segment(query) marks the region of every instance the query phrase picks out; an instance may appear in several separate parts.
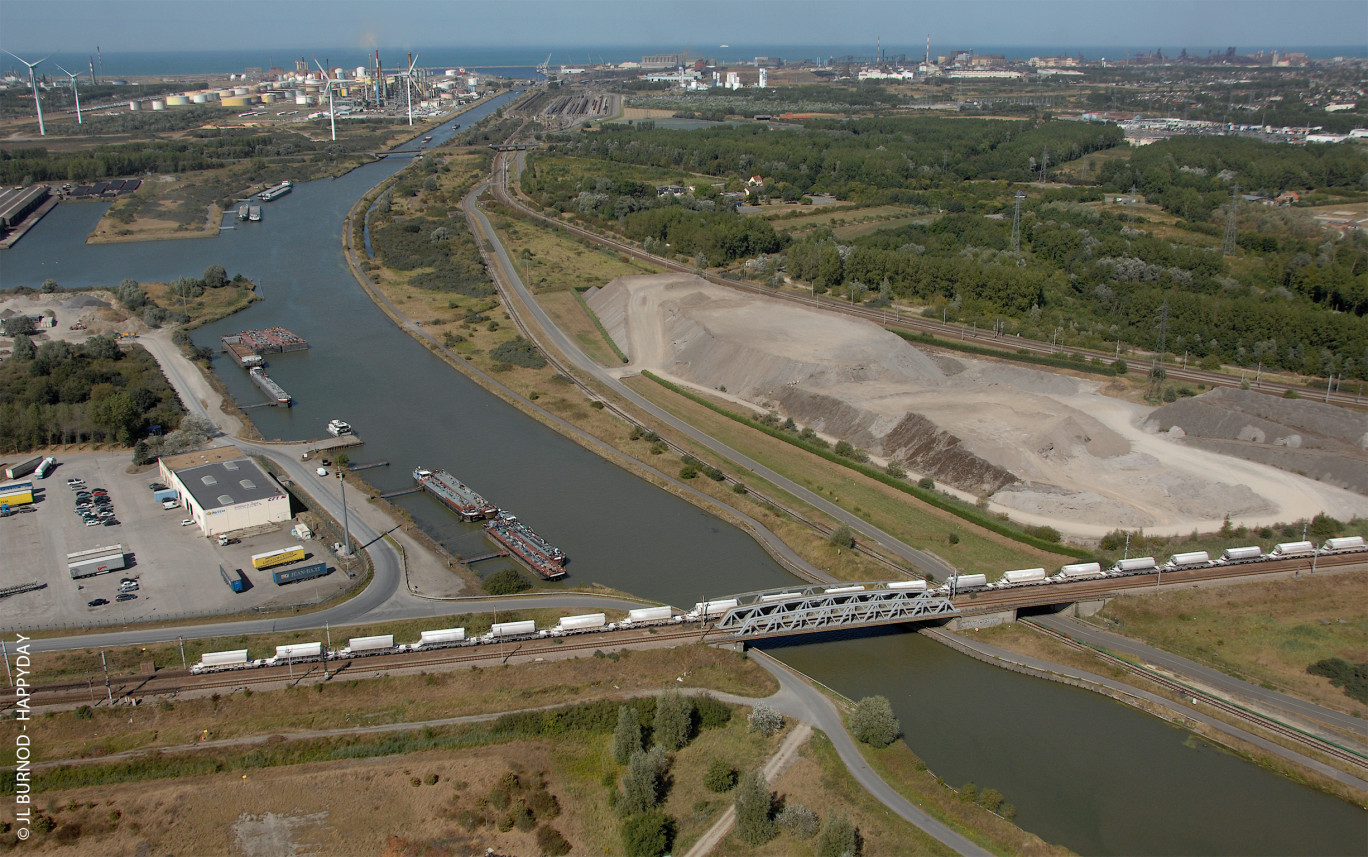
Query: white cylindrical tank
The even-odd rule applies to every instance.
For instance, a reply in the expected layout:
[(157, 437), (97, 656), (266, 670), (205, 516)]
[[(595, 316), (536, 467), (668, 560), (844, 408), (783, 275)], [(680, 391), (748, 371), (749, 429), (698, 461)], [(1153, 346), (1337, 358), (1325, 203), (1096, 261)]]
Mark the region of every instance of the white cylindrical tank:
[(1210, 560), (1207, 551), (1194, 551), (1174, 554), (1167, 563), (1168, 567), (1173, 568), (1177, 568), (1209, 564)]
[(142, 110), (142, 105), (140, 101), (134, 100), (129, 101), (129, 109), (134, 112)]
[(824, 590), (824, 594), (834, 594), (849, 593), (863, 591), (865, 587), (862, 585), (855, 585), (851, 586), (843, 586), (831, 587)]
[(295, 104), (298, 106), (307, 106), (311, 104), (311, 96), (301, 94), (295, 97)]
[(217, 90), (217, 94), (220, 99), (234, 96), (234, 90), (230, 88)]
[(165, 100), (155, 99), (151, 101), (151, 109), (155, 111), (165, 110), (166, 104)]
[(1154, 558), (1150, 556), (1125, 559), (1117, 562), (1115, 568), (1120, 571), (1138, 571), (1156, 568), (1156, 564)]
[(261, 94), (260, 98), (262, 102), (267, 104), (274, 103), (277, 99), (277, 94), (273, 92), (266, 92)]
[(209, 95), (206, 93), (198, 93), (190, 97), (193, 104), (207, 104), (209, 101)]
[(312, 642), (310, 643), (284, 645), (276, 647), (275, 659), (290, 659), (319, 656), (322, 652), (322, 642)]
[(557, 630), (565, 631), (572, 630), (580, 630), (603, 627), (606, 623), (606, 615), (601, 613), (563, 617), (558, 621)]
[(534, 620), (526, 620), (494, 624), (491, 628), (491, 636), (496, 637), (505, 637), (525, 635), (535, 633), (536, 629)]
[(457, 69), (448, 69), (444, 71), (444, 77), (457, 77)]
[(912, 580), (910, 581), (895, 581), (887, 584), (887, 588), (891, 590), (925, 591), (928, 587), (926, 580)]
[(1313, 543), (1309, 541), (1297, 541), (1299, 542), (1282, 543), (1276, 544), (1271, 553), (1273, 556), (1291, 556), (1309, 554), (1315, 551), (1315, 547)]
[(1009, 571), (1005, 572), (1001, 578), (1002, 582), (1016, 584), (1043, 580), (1045, 577), (1045, 568), (1040, 568)]
[(955, 578), (951, 578), (956, 589), (958, 591), (986, 586), (987, 582), (986, 574), (962, 574)]
[(368, 68), (361, 66), (355, 67), (355, 75), (356, 79), (361, 80), (365, 78), (368, 72)]
[(801, 597), (802, 593), (798, 592), (783, 592), (781, 593), (776, 593), (763, 595), (758, 599), (762, 602), (766, 602)]
[(421, 632), (419, 646), (426, 646), (451, 642), (460, 642), (465, 640), (465, 628), (451, 628), (449, 629), (441, 629)]
[(236, 96), (244, 96), (250, 94), (250, 89), (247, 87), (233, 87), (232, 94)]
[(668, 619), (672, 616), (672, 608), (668, 606), (659, 606), (661, 607), (640, 608), (629, 611), (627, 621), (631, 622), (652, 621)]
[(1257, 559), (1262, 556), (1262, 551), (1260, 547), (1256, 546), (1247, 546), (1249, 547), (1229, 548), (1223, 552), (1221, 559), (1225, 562)]
[(351, 638), (345, 651), (354, 654), (360, 652), (374, 651), (394, 648), (393, 635), (387, 635), (370, 636), (358, 638)]
[(1063, 566), (1060, 571), (1060, 575), (1066, 578), (1080, 578), (1097, 576), (1101, 575), (1101, 568), (1099, 563), (1095, 562), (1071, 564)]
[(200, 665), (207, 666), (218, 666), (242, 664), (247, 664), (247, 650), (230, 650), (232, 651), (213, 652), (203, 653)]
[(187, 106), (190, 102), (189, 96), (185, 95), (168, 95), (165, 100), (167, 106)]
[(1324, 544), (1322, 549), (1329, 551), (1342, 551), (1363, 549), (1365, 546), (1364, 538), (1360, 536), (1329, 538)]

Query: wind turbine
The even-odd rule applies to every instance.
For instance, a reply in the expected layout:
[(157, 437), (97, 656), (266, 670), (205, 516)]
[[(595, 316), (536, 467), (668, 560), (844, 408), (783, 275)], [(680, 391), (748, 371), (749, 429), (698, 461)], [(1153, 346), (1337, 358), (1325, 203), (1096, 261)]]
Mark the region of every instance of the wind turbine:
[(332, 141), (336, 142), (336, 136), (335, 115), (333, 101), (333, 93), (332, 88), (333, 80), (331, 76), (314, 57), (314, 61), (327, 82), (325, 87), (328, 95), (329, 105), (329, 111), (331, 127), (331, 137)]
[(78, 125), (83, 124), (81, 110), (79, 100), (79, 93), (76, 82), (78, 75), (74, 74), (57, 64), (58, 68), (71, 79), (72, 86), (78, 115)]
[(30, 81), (34, 96), (40, 130), (40, 135), (45, 136), (45, 129), (41, 107), (41, 103), (34, 73), (34, 68), (50, 57), (51, 55), (32, 63), (26, 61), (6, 49), (5, 52), (28, 67)]
[(416, 63), (418, 57), (416, 56), (411, 59), (406, 75), (406, 94), (408, 106), (408, 123), (410, 127), (413, 125), (413, 120), (411, 94), (410, 85)]

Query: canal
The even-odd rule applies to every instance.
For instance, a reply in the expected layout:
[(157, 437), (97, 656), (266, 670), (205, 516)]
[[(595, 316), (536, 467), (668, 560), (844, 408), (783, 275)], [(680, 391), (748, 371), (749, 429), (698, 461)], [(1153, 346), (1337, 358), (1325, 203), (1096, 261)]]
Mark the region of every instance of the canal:
[[(353, 461), (389, 460), (391, 467), (367, 470), (366, 479), (384, 492), (410, 486), (414, 467), (447, 468), (499, 506), (513, 511), (568, 554), (571, 582), (594, 582), (677, 605), (742, 590), (788, 585), (793, 579), (744, 533), (586, 451), (488, 393), (416, 344), (371, 303), (347, 269), (341, 250), (341, 220), (358, 197), (408, 162), (395, 157), (362, 167), (336, 179), (299, 184), (291, 194), (264, 206), (262, 223), (232, 223), (215, 238), (87, 246), (82, 242), (105, 208), (97, 204), (62, 204), (0, 259), (0, 288), (39, 284), (49, 277), (66, 286), (112, 285), (128, 276), (143, 282), (174, 280), (218, 263), (257, 282), (266, 300), (193, 334), (197, 344), (216, 347), (222, 333), (284, 325), (311, 342), (309, 351), (272, 357), (268, 373), (296, 398), (295, 408), (252, 408), (248, 413), (265, 437), (292, 440), (320, 437), (333, 417), (349, 421), (366, 442)], [(910, 632), (887, 631), (772, 646), (774, 654), (853, 698), (878, 692), (892, 699), (914, 750), (953, 785), (970, 781), (1002, 791), (1019, 809), (1018, 823), (1049, 840), (1089, 854), (1363, 854), (1365, 814), (1343, 802), (1286, 781), (1147, 716), (1092, 694), (985, 666)], [(488, 550), (476, 526), (462, 525), (425, 494), (395, 501), (454, 552), (469, 555)], [(263, 401), (242, 370), (224, 356), (213, 367), (240, 403)], [(453, 120), (467, 127), (513, 98), (506, 94)], [(434, 148), (454, 133), (449, 122), (432, 135)]]

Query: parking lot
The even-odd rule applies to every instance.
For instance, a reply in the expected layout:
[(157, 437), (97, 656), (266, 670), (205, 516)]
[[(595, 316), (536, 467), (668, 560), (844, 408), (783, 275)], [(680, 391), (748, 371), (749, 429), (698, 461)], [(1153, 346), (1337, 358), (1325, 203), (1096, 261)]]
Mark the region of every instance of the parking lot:
[[(0, 629), (29, 629), (168, 620), (314, 602), (344, 590), (350, 580), (338, 570), (322, 578), (281, 586), (273, 583), (270, 570), (253, 570), (250, 556), (300, 543), (307, 553), (305, 564), (335, 560), (321, 541), (302, 541), (291, 535), (288, 522), (273, 531), (245, 536), (225, 547), (202, 535), (198, 526), (180, 524), (189, 516), (184, 508), (164, 509), (148, 486), (159, 478), (154, 466), (130, 474), (130, 454), (121, 452), (57, 455), (58, 465), (46, 480), (34, 479), (35, 511), (0, 519), (0, 584), (13, 585), (33, 580), (48, 584), (46, 588), (0, 599)], [(65, 562), (68, 553), (121, 544), (129, 562), (126, 569), (73, 581)], [(67, 485), (69, 479), (82, 479), (93, 503), (96, 489), (105, 490), (113, 516), (89, 527), (75, 509), (76, 491)], [(218, 572), (220, 563), (230, 570), (241, 568), (250, 585), (244, 593), (233, 594)], [(136, 598), (117, 600), (124, 577), (137, 580)], [(99, 598), (108, 604), (88, 606)]]

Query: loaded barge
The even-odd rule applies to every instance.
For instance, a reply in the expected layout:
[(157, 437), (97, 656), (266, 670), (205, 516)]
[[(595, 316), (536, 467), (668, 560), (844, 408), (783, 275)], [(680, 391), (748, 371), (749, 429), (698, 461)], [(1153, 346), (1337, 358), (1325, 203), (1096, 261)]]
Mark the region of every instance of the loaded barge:
[(473, 521), (494, 518), (500, 511), (476, 492), (444, 470), (429, 471), (420, 467), (414, 470), (413, 478), (419, 486), (433, 495), (466, 521)]
[(274, 399), (279, 406), (288, 407), (292, 406), (292, 397), (275, 382), (264, 373), (264, 369), (259, 366), (249, 368), (249, 375), (252, 381)]
[(528, 526), (509, 513), (501, 512), (485, 524), (486, 535), (507, 549), (536, 573), (547, 581), (566, 577), (564, 566), (566, 558), (562, 551), (539, 536)]

